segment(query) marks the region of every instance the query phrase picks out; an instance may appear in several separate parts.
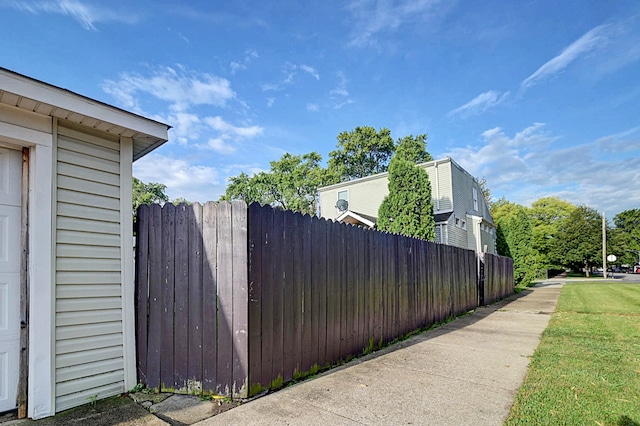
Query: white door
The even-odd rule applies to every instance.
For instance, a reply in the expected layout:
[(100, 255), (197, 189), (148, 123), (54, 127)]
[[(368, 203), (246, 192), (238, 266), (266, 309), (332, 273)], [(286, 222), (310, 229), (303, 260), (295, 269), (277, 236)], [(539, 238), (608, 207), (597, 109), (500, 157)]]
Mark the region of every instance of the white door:
[(0, 412), (15, 408), (18, 382), (20, 342), (20, 247), (21, 183), (21, 168), (22, 160), (20, 151), (0, 148)]

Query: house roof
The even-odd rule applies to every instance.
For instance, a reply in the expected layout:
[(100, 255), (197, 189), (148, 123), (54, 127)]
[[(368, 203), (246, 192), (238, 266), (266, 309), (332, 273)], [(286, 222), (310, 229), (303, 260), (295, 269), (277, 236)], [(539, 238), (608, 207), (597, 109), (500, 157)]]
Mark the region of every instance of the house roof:
[(124, 110), (53, 85), (28, 77), (7, 69), (0, 67), (0, 104), (5, 104), (25, 110), (65, 120), (111, 134), (123, 137), (129, 137), (133, 139), (133, 157), (134, 161), (138, 159), (165, 143), (168, 139), (168, 131), (171, 126)]
[[(357, 183), (388, 177), (389, 173), (387, 172), (383, 172), (381, 173), (375, 174), (351, 180), (342, 182), (319, 188), (318, 191), (321, 192), (338, 189), (338, 188), (351, 186), (352, 184)], [(476, 180), (450, 157), (445, 157), (445, 158), (417, 164), (415, 165), (425, 168), (438, 164), (451, 163), (468, 174), (471, 178)]]
[(335, 221), (357, 225), (365, 225), (371, 228), (374, 228), (377, 218), (370, 216), (347, 210), (337, 217)]

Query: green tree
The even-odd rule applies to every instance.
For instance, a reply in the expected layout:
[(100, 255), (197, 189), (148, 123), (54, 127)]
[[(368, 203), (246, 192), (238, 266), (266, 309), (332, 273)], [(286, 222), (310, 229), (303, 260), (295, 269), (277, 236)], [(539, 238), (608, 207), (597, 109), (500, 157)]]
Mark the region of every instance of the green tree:
[(558, 268), (562, 267), (562, 255), (557, 246), (560, 231), (559, 228), (560, 223), (567, 218), (576, 207), (576, 206), (568, 202), (555, 197), (543, 197), (533, 203), (529, 212), (533, 230), (532, 246), (538, 266), (545, 269)]
[(488, 187), (487, 185), (487, 181), (485, 177), (482, 177), (478, 182), (478, 183), (489, 208), (490, 210), (493, 203), (492, 195), (491, 191)]
[(395, 151), (395, 155), (405, 159), (416, 164), (434, 160), (430, 153), (426, 151), (427, 143), (427, 134), (420, 134), (415, 137), (412, 135), (406, 136), (397, 140)]
[(388, 165), (395, 148), (389, 129), (383, 128), (377, 131), (372, 127), (356, 127), (353, 131), (340, 133), (337, 137), (337, 149), (329, 153), (328, 169), (333, 183), (343, 182), (387, 171)]
[(271, 169), (267, 172), (262, 172), (250, 177), (246, 173), (230, 178), (230, 183), (220, 200), (228, 200), (241, 199), (249, 204), (253, 202), (314, 215), (317, 208), (317, 188), (329, 184), (329, 178), (326, 170), (320, 166), (322, 158), (317, 152), (300, 155), (284, 154), (279, 160), (270, 162)]
[(415, 144), (416, 140), (411, 137), (401, 140), (389, 166), (389, 193), (382, 202), (378, 212), (377, 228), (381, 230), (433, 241), (435, 237), (435, 226), (430, 182), (426, 170), (415, 164), (416, 155)]
[(620, 259), (619, 263), (624, 264), (634, 265), (639, 262), (640, 252), (640, 209), (629, 209), (618, 214), (612, 219), (615, 226), (611, 231), (611, 239), (615, 244), (615, 253)]
[(144, 204), (149, 205), (155, 203), (163, 203), (168, 202), (169, 198), (165, 193), (166, 189), (166, 185), (158, 183), (145, 183), (133, 176), (133, 183), (132, 187), (133, 193), (133, 210), (134, 214), (139, 206)]
[(496, 245), (498, 254), (512, 258), (514, 263), (514, 279), (517, 284), (526, 284), (532, 280), (535, 276), (536, 267), (534, 254), (531, 248), (532, 234), (532, 227), (526, 207), (508, 201), (503, 197), (491, 205), (491, 210), (492, 216), (496, 225), (497, 237)]
[(562, 220), (559, 227), (559, 238), (556, 246), (561, 257), (562, 263), (575, 269), (585, 268), (587, 277), (589, 276), (590, 268), (601, 264), (602, 260), (602, 220), (599, 213), (594, 209), (584, 206), (580, 206), (572, 210), (568, 217)]

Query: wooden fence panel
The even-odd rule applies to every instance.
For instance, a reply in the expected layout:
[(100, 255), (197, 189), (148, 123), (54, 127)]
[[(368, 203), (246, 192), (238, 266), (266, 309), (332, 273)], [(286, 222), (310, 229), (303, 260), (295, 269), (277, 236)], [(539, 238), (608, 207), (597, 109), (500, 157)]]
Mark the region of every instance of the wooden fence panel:
[(187, 375), (189, 392), (201, 392), (203, 384), (203, 322), (204, 318), (203, 313), (203, 246), (202, 229), (203, 223), (202, 206), (197, 203), (187, 207), (188, 217), (188, 277), (189, 284), (188, 305), (188, 368)]
[(231, 282), (232, 292), (232, 325), (229, 329), (232, 335), (232, 396), (242, 398), (248, 395), (249, 360), (248, 345), (248, 337), (249, 333), (248, 326), (249, 293), (248, 288), (248, 260), (247, 207), (245, 203), (240, 201), (233, 201), (231, 205), (232, 211), (231, 226), (232, 256), (232, 278)]
[(173, 313), (175, 301), (175, 206), (170, 204), (164, 206), (162, 210), (162, 280), (161, 284), (162, 288), (162, 305), (164, 314), (161, 319), (161, 328), (162, 332), (161, 341), (161, 348), (160, 377), (162, 389), (174, 389), (174, 317)]
[(263, 381), (262, 370), (262, 358), (264, 354), (261, 341), (262, 335), (262, 305), (263, 301), (262, 282), (262, 264), (264, 237), (261, 218), (265, 217), (258, 208), (258, 204), (252, 204), (248, 209), (248, 247), (250, 255), (249, 258), (249, 293), (250, 293), (248, 314), (249, 328), (248, 332), (249, 336), (248, 348), (249, 352), (249, 380), (250, 386), (258, 385)]
[[(276, 289), (273, 277), (274, 260), (272, 247), (275, 240), (274, 233), (274, 215), (275, 211), (271, 209), (265, 209), (256, 204), (252, 204), (251, 208), (255, 209), (260, 214), (261, 236), (261, 250), (262, 258), (260, 263), (262, 272), (261, 283), (262, 296), (261, 311), (261, 333), (262, 337), (261, 341), (262, 357), (260, 375), (256, 375), (257, 383), (264, 387), (268, 387), (273, 377), (273, 355), (275, 348), (273, 344), (274, 340), (274, 318), (273, 316), (274, 296)], [(251, 294), (251, 298), (259, 296)], [(253, 355), (254, 348), (250, 347)]]
[[(315, 365), (324, 367), (356, 355), (372, 345), (387, 343), (416, 329), (429, 326), (474, 308), (478, 301), (477, 261), (473, 251), (355, 227), (256, 205), (248, 207), (242, 202), (140, 207), (138, 214), (138, 243), (136, 251), (138, 372), (141, 380), (150, 387), (188, 392), (214, 392), (235, 397), (247, 397), (265, 388), (274, 388), (293, 378), (311, 371)], [(513, 293), (512, 260), (485, 254), (485, 304)]]
[[(155, 388), (159, 388), (161, 384), (160, 364), (160, 360), (162, 340), (162, 319), (163, 315), (162, 302), (162, 287), (161, 283), (163, 270), (162, 265), (162, 212), (159, 205), (152, 205), (146, 212), (150, 214), (149, 227), (148, 268), (148, 278), (149, 282), (147, 284), (137, 283), (149, 288), (148, 292), (149, 296), (148, 303), (149, 309), (147, 345), (148, 343), (146, 384), (150, 387)], [(136, 262), (136, 267), (140, 268), (144, 267), (140, 262)], [(138, 210), (138, 218), (144, 210)]]
[(186, 348), (188, 350), (174, 350), (174, 374), (173, 383), (171, 387), (175, 390), (185, 392), (186, 390), (184, 385), (188, 383), (188, 357), (189, 335), (189, 269), (188, 213), (186, 204), (180, 204), (176, 206), (175, 227), (175, 243), (174, 260), (175, 264), (174, 291), (174, 337), (173, 348)]
[(202, 277), (203, 299), (203, 339), (202, 343), (203, 349), (203, 390), (215, 392), (218, 388), (218, 378), (217, 374), (218, 366), (217, 360), (218, 344), (217, 336), (218, 322), (217, 299), (218, 286), (217, 269), (218, 254), (217, 245), (217, 234), (218, 204), (209, 201), (203, 207), (202, 237), (203, 241), (203, 273)]
[(136, 318), (136, 330), (137, 374), (140, 381), (146, 383), (148, 347), (148, 325), (147, 320), (149, 313), (149, 283), (148, 272), (149, 229), (150, 223), (149, 206), (143, 204), (142, 209), (146, 211), (141, 215), (137, 217), (136, 224), (136, 264), (142, 265), (135, 270), (136, 275), (135, 279), (138, 284), (135, 288)]

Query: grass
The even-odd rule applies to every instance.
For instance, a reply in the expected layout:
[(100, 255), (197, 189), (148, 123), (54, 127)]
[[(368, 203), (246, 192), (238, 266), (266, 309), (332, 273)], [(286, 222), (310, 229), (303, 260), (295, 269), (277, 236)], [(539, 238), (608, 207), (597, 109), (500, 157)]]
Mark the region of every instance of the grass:
[(598, 282), (570, 282), (563, 287), (556, 310), (532, 358), (528, 374), (517, 396), (506, 425), (605, 425), (640, 426), (640, 285)]

